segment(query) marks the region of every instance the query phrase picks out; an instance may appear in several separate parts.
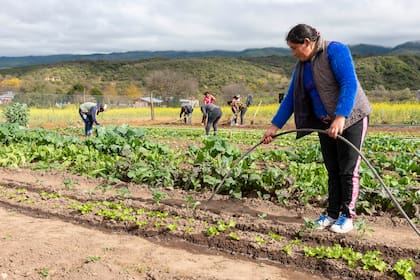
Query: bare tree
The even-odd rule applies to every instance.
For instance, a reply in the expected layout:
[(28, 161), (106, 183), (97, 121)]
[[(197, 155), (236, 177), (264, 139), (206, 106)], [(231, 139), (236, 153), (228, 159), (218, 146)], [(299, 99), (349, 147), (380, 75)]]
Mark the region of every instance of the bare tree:
[(187, 74), (183, 73), (176, 72), (169, 70), (158, 70), (150, 73), (145, 79), (146, 88), (150, 91), (153, 91), (160, 95), (165, 100), (177, 99), (190, 96), (195, 94), (198, 89), (198, 81), (193, 77)]

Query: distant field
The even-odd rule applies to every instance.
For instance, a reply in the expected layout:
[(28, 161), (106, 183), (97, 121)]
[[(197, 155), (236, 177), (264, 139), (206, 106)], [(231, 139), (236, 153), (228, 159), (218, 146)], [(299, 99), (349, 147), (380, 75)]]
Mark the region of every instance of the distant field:
[[(156, 107), (154, 111), (155, 120), (151, 122), (151, 113), (150, 108), (111, 108), (98, 116), (98, 121), (104, 124), (134, 124), (148, 123), (152, 124), (175, 123), (179, 121), (180, 108), (166, 108)], [(403, 104), (381, 103), (372, 103), (373, 111), (370, 120), (370, 125), (387, 124), (405, 124), (420, 125), (420, 103), (407, 103)], [(30, 109), (30, 118), (29, 127), (75, 126), (79, 126), (81, 122), (78, 112), (78, 106), (72, 105), (62, 109), (56, 108), (45, 109), (33, 108)], [(254, 124), (259, 125), (268, 124), (278, 108), (277, 104), (271, 105), (254, 105), (249, 107), (246, 116), (245, 124), (249, 125), (252, 120)], [(228, 106), (222, 106), (223, 115), (221, 123), (228, 123), (232, 116), (232, 112)], [(200, 124), (201, 120), (201, 112), (199, 108), (195, 108), (193, 115), (193, 124)], [(5, 121), (2, 113), (1, 115), (1, 121)]]

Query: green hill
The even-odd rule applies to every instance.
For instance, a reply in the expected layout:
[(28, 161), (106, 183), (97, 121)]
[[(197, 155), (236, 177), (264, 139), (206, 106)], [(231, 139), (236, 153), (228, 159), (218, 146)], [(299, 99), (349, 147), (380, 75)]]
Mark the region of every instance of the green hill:
[[(290, 56), (290, 50), (286, 48), (266, 47), (268, 48), (261, 48), (247, 49), (240, 51), (227, 51), (221, 50), (199, 51), (136, 51), (101, 54), (75, 55), (69, 54), (56, 55), (36, 56), (8, 57), (0, 57), (0, 68), (5, 68), (36, 65), (46, 65), (64, 62), (87, 61), (135, 61), (143, 59), (160, 58), (194, 58), (217, 57), (243, 58), (258, 57), (281, 56)], [(393, 48), (366, 44), (351, 45), (349, 46), (353, 54), (357, 56), (388, 55), (386, 54), (420, 54), (420, 41), (413, 41), (401, 44)]]
[[(161, 70), (169, 70), (187, 75), (198, 81), (200, 93), (206, 90), (220, 92), (221, 88), (228, 85), (238, 83), (246, 85), (252, 93), (271, 100), (276, 100), (277, 94), (286, 91), (293, 68), (296, 62), (295, 58), (288, 56), (271, 56), (255, 57), (251, 56), (238, 58), (224, 57), (200, 58), (179, 58), (175, 59), (163, 58), (157, 58), (132, 61), (81, 61), (0, 69), (0, 74), (4, 77), (13, 76), (22, 80), (21, 92), (48, 93), (65, 93), (79, 82), (89, 88), (95, 87), (103, 90), (111, 84), (115, 86), (120, 92), (132, 82), (141, 89), (145, 84), (145, 78), (154, 71)], [(413, 92), (420, 88), (420, 55), (383, 55), (362, 57), (355, 56), (355, 66), (360, 81), (365, 90), (370, 91), (381, 89), (396, 91), (409, 89)], [(54, 77), (54, 82), (49, 78)]]

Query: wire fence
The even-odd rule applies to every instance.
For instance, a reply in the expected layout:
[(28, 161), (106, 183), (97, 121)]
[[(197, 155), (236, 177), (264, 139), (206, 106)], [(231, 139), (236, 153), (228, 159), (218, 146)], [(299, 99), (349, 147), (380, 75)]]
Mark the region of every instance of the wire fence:
[(141, 107), (150, 107), (150, 100), (152, 100), (155, 107), (177, 107), (181, 106), (182, 100), (173, 98), (161, 99), (153, 97), (151, 99), (150, 96), (140, 97), (136, 99), (130, 98), (126, 96), (112, 96), (76, 94), (69, 95), (65, 94), (51, 94), (29, 93), (18, 93), (10, 98), (1, 101), (0, 104), (8, 104), (12, 102), (17, 102), (26, 104), (30, 107), (47, 108), (57, 107), (59, 108), (70, 105), (80, 104), (86, 102), (104, 103), (110, 105), (114, 108)]

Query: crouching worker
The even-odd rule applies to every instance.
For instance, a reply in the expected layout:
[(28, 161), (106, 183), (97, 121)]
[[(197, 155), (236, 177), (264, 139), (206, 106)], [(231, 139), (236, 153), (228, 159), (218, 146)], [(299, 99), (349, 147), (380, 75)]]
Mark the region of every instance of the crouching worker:
[(217, 106), (213, 104), (206, 104), (201, 106), (201, 110), (203, 114), (203, 118), (202, 119), (205, 126), (206, 135), (209, 135), (210, 129), (213, 125), (214, 135), (218, 134), (217, 133), (217, 124), (220, 119), (222, 115), (222, 113), (221, 109)]
[(90, 136), (92, 133), (93, 124), (100, 125), (98, 121), (96, 119), (96, 114), (97, 116), (100, 112), (104, 112), (106, 110), (107, 106), (106, 104), (102, 104), (90, 102), (85, 102), (79, 106), (79, 113), (85, 125), (85, 136)]
[(182, 105), (180, 115), (180, 119), (183, 119), (184, 124), (191, 124), (192, 120), (193, 107), (191, 105), (187, 104), (186, 105)]

